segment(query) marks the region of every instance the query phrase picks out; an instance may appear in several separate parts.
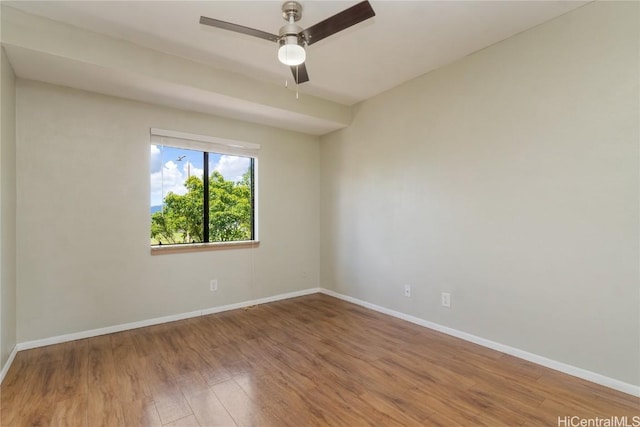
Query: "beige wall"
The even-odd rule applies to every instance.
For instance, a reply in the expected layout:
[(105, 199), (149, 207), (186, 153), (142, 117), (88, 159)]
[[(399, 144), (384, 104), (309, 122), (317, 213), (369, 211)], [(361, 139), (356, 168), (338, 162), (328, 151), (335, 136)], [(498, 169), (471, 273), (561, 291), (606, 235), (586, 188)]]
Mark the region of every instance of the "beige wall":
[[(359, 105), (351, 127), (321, 138), (321, 244), (321, 285), (345, 294), (632, 384), (640, 385), (639, 210), (639, 178), (638, 3), (596, 2), (402, 85)], [(452, 308), (440, 307), (440, 292), (452, 292)], [(413, 284), (413, 298), (403, 298), (403, 284)]]
[(16, 155), (15, 96), (15, 76), (3, 49), (0, 47), (0, 97), (1, 101), (0, 110), (0, 370), (4, 365), (16, 343), (16, 186), (16, 168), (15, 161)]
[[(21, 342), (245, 301), (318, 286), (319, 274), (319, 142), (317, 137), (195, 113), (176, 110), (30, 81), (17, 80), (18, 173), (18, 341)], [(262, 147), (259, 160), (259, 209), (260, 247), (256, 249), (240, 249), (184, 254), (151, 256), (149, 252), (149, 130), (153, 127), (259, 143)], [(209, 292), (209, 279), (219, 280), (219, 292)]]

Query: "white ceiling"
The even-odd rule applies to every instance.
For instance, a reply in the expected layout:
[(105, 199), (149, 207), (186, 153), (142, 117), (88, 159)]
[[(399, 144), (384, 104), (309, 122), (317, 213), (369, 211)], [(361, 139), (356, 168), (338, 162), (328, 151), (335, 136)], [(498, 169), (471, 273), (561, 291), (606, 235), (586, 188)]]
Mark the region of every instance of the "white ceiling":
[[(307, 66), (311, 81), (300, 86), (301, 93), (348, 105), (352, 105), (429, 71), (442, 66), (583, 5), (583, 1), (371, 1), (376, 17), (307, 47)], [(289, 69), (277, 61), (275, 44), (264, 40), (200, 25), (197, 20), (202, 15), (274, 33), (283, 25), (279, 1), (237, 1), (2, 1), (4, 5), (33, 14), (113, 37), (265, 82), (280, 85), (291, 78)], [(304, 11), (299, 26), (308, 27), (358, 2), (355, 1), (302, 1)]]

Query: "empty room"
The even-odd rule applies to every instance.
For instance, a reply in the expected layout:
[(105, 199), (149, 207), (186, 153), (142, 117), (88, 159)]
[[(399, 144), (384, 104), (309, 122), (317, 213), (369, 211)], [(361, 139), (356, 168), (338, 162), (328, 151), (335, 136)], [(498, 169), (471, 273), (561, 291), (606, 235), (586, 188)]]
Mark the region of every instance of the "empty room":
[(640, 2), (630, 1), (2, 1), (0, 5), (0, 426), (640, 426)]

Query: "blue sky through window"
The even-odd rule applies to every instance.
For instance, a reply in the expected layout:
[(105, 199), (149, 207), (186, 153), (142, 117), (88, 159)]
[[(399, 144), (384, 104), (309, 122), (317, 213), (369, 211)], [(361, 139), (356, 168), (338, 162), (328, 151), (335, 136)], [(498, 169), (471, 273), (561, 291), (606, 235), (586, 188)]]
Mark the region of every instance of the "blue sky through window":
[[(203, 152), (179, 148), (157, 145), (151, 145), (150, 157), (151, 161), (151, 169), (150, 173), (151, 189), (150, 206), (153, 208), (162, 205), (163, 198), (170, 192), (181, 195), (186, 193), (184, 183), (188, 176), (203, 176)], [(250, 166), (250, 158), (209, 153), (209, 172), (216, 170), (221, 173), (226, 180), (240, 181)]]

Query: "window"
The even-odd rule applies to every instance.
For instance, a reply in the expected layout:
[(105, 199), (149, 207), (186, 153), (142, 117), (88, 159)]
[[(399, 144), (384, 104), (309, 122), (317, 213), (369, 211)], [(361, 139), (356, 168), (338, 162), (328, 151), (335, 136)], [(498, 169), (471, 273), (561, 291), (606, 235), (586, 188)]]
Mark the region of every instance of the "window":
[(151, 130), (151, 153), (150, 242), (152, 246), (198, 244), (251, 241), (257, 240), (256, 223), (256, 178), (258, 145), (157, 129)]

